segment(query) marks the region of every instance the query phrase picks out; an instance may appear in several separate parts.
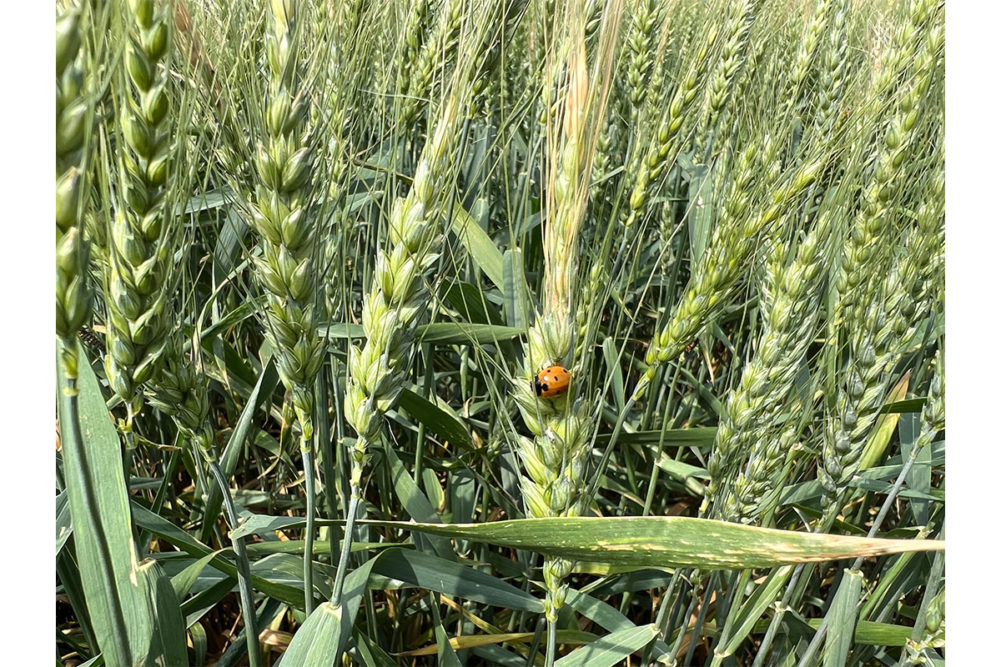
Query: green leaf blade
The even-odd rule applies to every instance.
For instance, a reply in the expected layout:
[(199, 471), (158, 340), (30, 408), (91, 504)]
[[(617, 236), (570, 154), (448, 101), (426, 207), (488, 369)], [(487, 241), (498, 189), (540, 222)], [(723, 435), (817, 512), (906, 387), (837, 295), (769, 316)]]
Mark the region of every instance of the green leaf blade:
[(577, 561), (651, 567), (695, 567), (707, 570), (762, 568), (805, 562), (820, 562), (838, 559), (944, 549), (944, 542), (931, 540), (890, 540), (778, 530), (688, 517), (579, 517), (525, 519), (479, 524), (421, 524), (417, 523), (366, 521), (374, 525), (383, 525), (533, 551)]
[(62, 430), (63, 456), (75, 548), (85, 598), (99, 646), (109, 664), (142, 664), (150, 652), (153, 623), (145, 591), (141, 588), (121, 454), (121, 445), (97, 381), (81, 345), (77, 344), (79, 359), (78, 397), (74, 398), (67, 393), (67, 382), (59, 363), (60, 422)]
[(650, 624), (614, 632), (574, 651), (569, 655), (557, 661), (555, 665), (559, 667), (611, 667), (619, 663), (627, 656), (647, 645), (658, 633), (656, 625)]

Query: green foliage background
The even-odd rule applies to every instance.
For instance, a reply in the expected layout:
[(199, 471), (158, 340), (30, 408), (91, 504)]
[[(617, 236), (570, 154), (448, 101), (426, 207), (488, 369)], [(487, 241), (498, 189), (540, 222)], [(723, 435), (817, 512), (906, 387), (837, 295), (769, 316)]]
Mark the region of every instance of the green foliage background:
[[(60, 447), (57, 453), (57, 659), (63, 664), (469, 664), (584, 664), (842, 665), (944, 663), (944, 12), (941, 0), (830, 0), (482, 2), (475, 0), (367, 2), (95, 1), (57, 4), (56, 251)], [(531, 378), (550, 363), (571, 369), (570, 392), (553, 400), (535, 396)]]

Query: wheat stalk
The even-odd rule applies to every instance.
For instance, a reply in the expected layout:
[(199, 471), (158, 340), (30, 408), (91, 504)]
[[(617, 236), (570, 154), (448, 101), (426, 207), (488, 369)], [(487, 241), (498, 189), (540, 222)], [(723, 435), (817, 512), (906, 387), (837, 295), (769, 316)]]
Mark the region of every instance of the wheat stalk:
[(656, 31), (663, 13), (657, 3), (646, 0), (636, 0), (634, 13), (624, 40), (626, 55), (620, 61), (605, 115), (606, 119), (599, 135), (593, 160), (593, 181), (591, 199), (595, 205), (594, 215), (599, 225), (613, 203), (610, 194), (619, 180), (614, 172), (628, 160), (626, 153), (632, 142), (638, 139), (654, 106), (651, 100), (659, 97), (663, 85), (664, 73), (663, 52), (654, 55)]
[(831, 255), (835, 212), (833, 205), (822, 212), (817, 223), (801, 241), (794, 254), (778, 242), (766, 267), (765, 290), (762, 299), (762, 330), (757, 342), (755, 355), (743, 370), (739, 385), (728, 399), (708, 465), (711, 478), (703, 504), (703, 510), (712, 505), (711, 515), (728, 520), (748, 521), (756, 517), (764, 507), (760, 502), (773, 490), (774, 478), (785, 457), (790, 439), (796, 435), (781, 424), (786, 418), (791, 425), (797, 422), (791, 410), (795, 380), (816, 332), (821, 311), (822, 285)]
[[(196, 454), (202, 457), (208, 465), (222, 496), (230, 528), (234, 530), (239, 527), (238, 517), (229, 488), (229, 484), (219, 466), (215, 446), (215, 429), (211, 419), (208, 395), (208, 382), (204, 374), (196, 336), (192, 341), (190, 352), (185, 354), (183, 342), (183, 327), (171, 332), (156, 372), (149, 382), (150, 392), (148, 398), (149, 404), (169, 416), (188, 442), (197, 448)], [(233, 538), (232, 543), (237, 562), (237, 579), (250, 664), (254, 667), (262, 664), (261, 660), (249, 562), (243, 538)], [(174, 317), (182, 316), (175, 312)]]
[(412, 0), (408, 12), (406, 22), (401, 33), (401, 38), (399, 56), (396, 63), (396, 90), (401, 91), (409, 91), (411, 87), (411, 66), (419, 58), (426, 39), (427, 20), (432, 4), (431, 0)]
[(349, 50), (343, 42), (359, 38), (365, 8), (360, 0), (340, 5), (340, 11), (329, 21), (335, 32), (331, 39), (331, 53), (326, 71), (325, 96), (323, 110), (328, 116), (326, 122), (328, 130), (326, 154), (329, 158), (327, 207), (333, 212), (333, 225), (323, 245), (325, 281), (324, 289), (327, 311), (332, 317), (338, 310), (338, 290), (345, 282), (343, 253), (349, 242), (352, 227), (347, 206), (347, 198), (350, 185), (350, 172), (353, 156), (357, 151), (352, 135), (361, 119), (356, 105), (361, 94), (364, 74), (356, 51)]
[(170, 172), (180, 150), (169, 125), (171, 104), (168, 92), (169, 82), (166, 69), (170, 59), (174, 16), (169, 5), (145, 0), (129, 1), (129, 37), (124, 60), (125, 79), (119, 92), (121, 101), (119, 115), (122, 144), (118, 167), (119, 207), (114, 213), (110, 231), (104, 290), (107, 309), (107, 352), (105, 368), (111, 388), (124, 400), (128, 413), (122, 429), (129, 433), (133, 417), (144, 401), (139, 387), (153, 376), (171, 325), (166, 313), (177, 276), (174, 261), (175, 240), (173, 208), (179, 175)]
[(401, 69), (411, 70), (408, 76), (408, 86), (404, 93), (401, 106), (401, 127), (410, 128), (418, 118), (433, 96), (433, 84), (436, 73), (443, 79), (443, 71), (458, 44), (459, 31), (463, 17), (464, 0), (447, 0), (440, 8), (429, 40), (422, 45), (416, 63), (400, 62)]
[[(580, 371), (585, 367), (581, 359), (573, 359), (575, 343), (580, 337), (581, 316), (575, 310), (581, 293), (578, 285), (580, 228), (585, 218), (595, 145), (592, 129), (602, 126), (609, 93), (615, 38), (622, 8), (620, 3), (607, 7), (602, 20), (607, 22), (602, 31), (592, 77), (588, 75), (586, 50), (587, 8), (571, 4), (566, 9), (566, 32), (558, 36), (548, 79), (563, 81), (554, 88), (559, 96), (547, 127), (548, 166), (543, 244), (545, 265), (542, 308), (529, 330), (527, 352), (523, 360), (522, 375), (512, 380), (515, 401), (533, 438), (520, 437), (518, 450), (526, 472), (520, 481), (529, 516), (577, 516), (583, 510), (588, 479), (586, 470), (593, 428), (588, 413), (594, 397), (587, 394), (586, 381), (580, 374), (572, 379), (567, 394), (551, 399), (537, 397), (531, 387), (536, 373), (551, 365), (569, 365)], [(555, 656), (555, 623), (569, 589), (565, 579), (574, 564), (563, 558), (547, 558), (542, 568), (547, 590), (545, 612), (551, 637), (547, 648), (547, 664), (552, 664)]]
[(408, 359), (419, 317), (424, 311), (428, 294), (424, 277), (437, 258), (442, 240), (440, 221), (448, 213), (444, 206), (450, 193), (449, 172), (455, 158), (457, 141), (470, 99), (471, 83), (478, 74), (479, 54), (484, 47), (484, 31), (482, 26), (470, 34), (470, 46), (453, 79), (450, 93), (443, 106), (430, 141), (425, 145), (415, 169), (412, 186), (407, 195), (395, 200), (389, 220), (389, 248), (379, 250), (376, 256), (372, 284), (364, 300), (362, 322), (366, 337), (364, 346), (352, 346), (349, 357), (350, 382), (345, 400), (345, 417), (360, 436), (354, 447), (352, 479), (359, 482), (368, 446), (380, 432), (383, 415), (394, 403), (408, 372)]
[(334, 604), (339, 603), (345, 567), (349, 550), (355, 510), (361, 494), (361, 479), (370, 446), (381, 432), (385, 412), (393, 407), (409, 373), (409, 359), (420, 317), (426, 310), (429, 296), (424, 277), (437, 260), (443, 238), (440, 221), (449, 213), (446, 205), (452, 188), (451, 173), (461, 129), (471, 102), (473, 82), (481, 71), (482, 59), (488, 48), (488, 19), (494, 12), (488, 7), (486, 12), (472, 18), (470, 32), (458, 52), (463, 55), (456, 67), (449, 93), (439, 113), (432, 136), (425, 145), (416, 166), (410, 191), (394, 202), (388, 225), (389, 246), (377, 251), (371, 285), (365, 297), (362, 312), (362, 324), (366, 339), (363, 346), (352, 345), (349, 352), (348, 368), (349, 378), (344, 401), (344, 418), (359, 434), (351, 448), (351, 503), (347, 512), (348, 523), (334, 590)]
[(274, 349), (277, 368), (284, 385), (291, 392), (294, 411), (301, 429), (300, 446), (306, 483), (307, 507), (303, 564), (307, 615), (313, 610), (312, 565), (312, 547), (314, 518), (313, 423), (313, 385), (323, 360), (323, 342), (317, 331), (320, 303), (317, 293), (317, 223), (310, 210), (315, 149), (309, 125), (310, 102), (301, 78), (300, 47), (300, 6), (293, 0), (273, 0), (265, 47), (270, 78), (263, 117), (264, 134), (254, 153), (254, 165), (257, 179), (256, 192), (250, 198), (250, 224), (259, 237), (261, 255), (253, 258), (254, 273), (266, 296), (266, 331)]
[(696, 153), (701, 153), (708, 147), (707, 143), (715, 132), (720, 116), (725, 110), (734, 87), (733, 82), (745, 61), (745, 49), (752, 25), (761, 0), (741, 0), (741, 2), (729, 3), (729, 11), (722, 29), (722, 41), (714, 69), (709, 78), (709, 84), (706, 91), (701, 120), (695, 137)]
[(816, 109), (812, 126), (822, 131), (831, 132), (839, 116), (839, 110), (848, 74), (848, 33), (846, 0), (841, 0), (837, 5), (828, 9), (827, 13), (833, 12), (833, 17), (824, 16), (828, 26), (825, 37), (825, 48), (822, 53), (820, 66), (815, 87), (815, 103)]
[(639, 111), (645, 101), (653, 62), (654, 32), (659, 20), (658, 3), (652, 0), (637, 0), (629, 34), (626, 42), (629, 53), (626, 79), (629, 87), (630, 115), (631, 123), (635, 124), (639, 116)]
[[(499, 97), (503, 92), (504, 75), (500, 70), (504, 66), (517, 61), (518, 39), (524, 32), (517, 30), (528, 5), (528, 0), (510, 0), (504, 4), (499, 38), (486, 51), (481, 73), (472, 83), (473, 99), (468, 117), (473, 118), (479, 112), (491, 117), (499, 111), (501, 101)], [(498, 104), (491, 104), (494, 100)]]
[(408, 372), (408, 359), (419, 317), (423, 312), (428, 294), (424, 276), (436, 260), (441, 238), (439, 223), (447, 189), (447, 173), (458, 132), (460, 106), (466, 101), (462, 91), (456, 91), (445, 106), (432, 139), (424, 148), (409, 194), (394, 203), (389, 225), (390, 249), (380, 249), (376, 258), (372, 286), (365, 299), (362, 318), (366, 341), (363, 347), (352, 346), (349, 361), (350, 381), (345, 401), (345, 417), (360, 435), (353, 449), (352, 482), (359, 483), (368, 446), (380, 432), (383, 415), (394, 403)]
[[(817, 50), (825, 33), (833, 38), (841, 34), (841, 30), (830, 30), (828, 26), (834, 6), (834, 0), (818, 0), (810, 20), (807, 24), (803, 34), (799, 41), (790, 72), (782, 92), (783, 114), (791, 120), (799, 108), (801, 101), (805, 95), (805, 88), (815, 59)], [(840, 67), (841, 63), (825, 63), (829, 66)]]
[(677, 86), (668, 105), (662, 114), (656, 131), (650, 140), (644, 153), (637, 152), (637, 163), (629, 165), (626, 172), (626, 190), (630, 192), (626, 226), (630, 228), (642, 214), (654, 182), (658, 179), (665, 168), (673, 163), (681, 149), (680, 133), (687, 114), (703, 83), (711, 52), (719, 33), (718, 27), (713, 25), (701, 42), (695, 56)]
[(77, 376), (77, 355), (76, 334), (89, 317), (91, 309), (91, 293), (87, 281), (89, 246), (82, 229), (85, 152), (92, 119), (92, 111), (85, 84), (81, 50), (81, 11), (75, 6), (58, 12), (56, 27), (56, 332), (61, 341), (61, 361), (68, 380), (73, 384)]
[(885, 373), (900, 350), (899, 327), (895, 322), (903, 312), (895, 285), (876, 278), (889, 261), (886, 239), (896, 211), (892, 204), (899, 191), (901, 174), (916, 134), (916, 128), (928, 90), (943, 53), (943, 31), (940, 23), (941, 7), (928, 16), (921, 5), (915, 5), (912, 19), (923, 37), (909, 84), (902, 90), (897, 112), (889, 123), (876, 155), (872, 180), (864, 192), (860, 212), (850, 237), (838, 276), (838, 291), (841, 296), (837, 310), (850, 330), (848, 371), (834, 408), (839, 418), (832, 422), (824, 439), (823, 465), (818, 468), (818, 478), (826, 490), (829, 507), (833, 508), (857, 468), (865, 439), (876, 419), (890, 380)]
[(714, 229), (702, 270), (693, 275), (681, 301), (676, 307), (668, 323), (651, 343), (646, 356), (648, 368), (635, 391), (642, 391), (653, 376), (657, 366), (677, 357), (700, 331), (703, 325), (721, 311), (742, 273), (747, 259), (756, 247), (758, 234), (777, 221), (799, 194), (813, 182), (824, 165), (825, 159), (814, 159), (798, 169), (781, 185), (762, 201), (762, 213), (753, 212), (748, 191), (756, 174), (753, 160), (755, 148), (751, 146), (745, 151), (738, 164), (731, 191), (724, 204), (724, 221)]
[(265, 114), (267, 136), (257, 146), (255, 161), (258, 188), (251, 207), (251, 225), (260, 237), (261, 257), (254, 257), (254, 269), (267, 297), (267, 329), (274, 346), (279, 373), (284, 384), (292, 391), (294, 407), (303, 432), (303, 444), (307, 446), (312, 434), (312, 381), (322, 360), (322, 344), (316, 332), (317, 319), (315, 242), (316, 226), (308, 211), (312, 165), (315, 151), (307, 125), (309, 101), (298, 87), (297, 12), (295, 3), (275, 0), (267, 45), (271, 78)]
[(180, 328), (171, 333), (163, 351), (162, 360), (149, 384), (151, 389), (148, 398), (150, 405), (172, 418), (177, 426), (190, 442), (194, 443), (202, 454), (214, 458), (214, 431), (209, 415), (207, 380), (201, 367), (201, 362), (194, 354), (195, 345), (190, 355), (185, 355), (183, 341), (184, 331)]

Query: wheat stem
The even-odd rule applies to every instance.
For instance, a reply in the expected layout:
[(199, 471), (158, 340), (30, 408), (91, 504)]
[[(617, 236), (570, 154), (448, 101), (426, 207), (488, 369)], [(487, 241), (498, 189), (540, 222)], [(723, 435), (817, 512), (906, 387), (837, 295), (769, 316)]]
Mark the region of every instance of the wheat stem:
[[(764, 508), (758, 503), (772, 490), (772, 481), (785, 456), (789, 439), (785, 432), (780, 436), (782, 417), (792, 417), (790, 410), (782, 410), (784, 402), (791, 400), (796, 376), (814, 335), (820, 313), (821, 286), (831, 249), (833, 211), (826, 208), (815, 226), (801, 242), (791, 262), (786, 266), (784, 244), (780, 242), (766, 271), (765, 292), (762, 297), (763, 323), (756, 354), (742, 372), (739, 387), (731, 394), (717, 433), (716, 442), (708, 463), (711, 479), (703, 504), (703, 511), (713, 504), (712, 515), (727, 520), (747, 520)], [(723, 491), (723, 480), (733, 480), (729, 490)]]
[[(588, 75), (586, 51), (586, 18), (583, 7), (570, 5), (564, 23), (565, 31), (558, 36), (547, 79), (556, 83), (553, 89), (556, 102), (547, 114), (547, 146), (549, 156), (543, 241), (545, 265), (542, 302), (543, 306), (529, 330), (527, 348), (520, 377), (513, 378), (514, 399), (533, 438), (520, 437), (518, 451), (527, 474), (520, 480), (526, 508), (530, 516), (577, 516), (582, 511), (588, 479), (586, 468), (592, 429), (588, 406), (591, 401), (583, 375), (572, 372), (568, 392), (558, 397), (538, 397), (531, 386), (538, 371), (552, 365), (568, 366), (580, 372), (585, 366), (582, 359), (573, 357), (579, 339), (585, 338), (578, 329), (582, 321), (575, 310), (581, 295), (577, 282), (580, 262), (579, 234), (587, 205), (595, 145), (592, 128), (601, 127), (607, 103), (616, 29), (602, 33), (592, 76)], [(545, 612), (550, 636), (546, 654), (547, 664), (553, 664), (556, 650), (555, 625), (569, 588), (565, 580), (574, 563), (562, 558), (547, 558), (542, 567), (546, 588)], [(608, 7), (602, 19), (617, 27), (622, 4)]]
[(77, 352), (76, 335), (91, 313), (91, 295), (87, 280), (89, 246), (82, 229), (83, 189), (82, 174), (85, 170), (85, 149), (90, 129), (92, 114), (85, 85), (81, 54), (80, 11), (77, 7), (59, 11), (56, 24), (56, 316), (56, 334), (65, 344), (60, 346), (62, 367), (68, 379), (76, 381), (77, 373)]
[[(448, 214), (447, 199), (452, 187), (450, 176), (471, 98), (472, 84), (479, 74), (490, 31), (488, 21), (494, 10), (487, 6), (486, 13), (473, 18), (467, 40), (458, 51), (462, 56), (456, 67), (449, 94), (439, 113), (433, 134), (424, 147), (415, 169), (412, 186), (407, 195), (396, 199), (388, 223), (389, 247), (378, 249), (371, 284), (362, 308), (362, 324), (366, 338), (363, 346), (351, 345), (348, 362), (349, 379), (344, 400), (344, 416), (358, 434), (350, 453), (352, 494), (360, 487), (369, 447), (380, 435), (386, 411), (393, 407), (409, 375), (409, 362), (417, 327), (429, 296), (425, 276), (437, 260), (442, 242), (441, 219)], [(348, 532), (344, 537), (348, 550), (352, 536)], [(343, 557), (338, 574), (347, 563)]]
[(170, 192), (169, 182), (182, 192), (183, 185), (173, 166), (180, 157), (180, 144), (174, 141), (169, 123), (171, 106), (166, 69), (172, 50), (173, 13), (168, 5), (147, 0), (129, 0), (129, 37), (124, 60), (124, 80), (119, 91), (121, 144), (118, 185), (121, 205), (115, 212), (109, 236), (108, 259), (105, 274), (105, 301), (108, 309), (105, 369), (110, 385), (125, 403), (128, 418), (120, 425), (127, 438), (131, 432), (133, 418), (143, 404), (140, 386), (152, 377), (169, 337), (170, 323), (165, 315), (177, 276), (173, 255), (177, 238), (173, 208), (175, 192)]
[[(262, 664), (252, 588), (250, 565), (243, 538), (233, 538), (232, 542), (237, 564), (238, 574), (238, 586), (242, 612), (244, 617), (244, 622), (249, 664), (253, 667), (257, 667)], [(222, 493), (223, 503), (227, 513), (227, 518), (232, 530), (238, 528), (240, 524), (234, 503), (231, 496), (228, 483), (214, 456), (208, 463), (211, 472)]]
[(786, 181), (764, 200), (761, 213), (750, 212), (747, 190), (753, 182), (753, 175), (757, 175), (754, 160), (755, 147), (751, 146), (744, 153), (733, 181), (734, 185), (724, 204), (726, 212), (726, 224), (716, 226), (703, 266), (691, 279), (681, 302), (675, 308), (669, 322), (651, 343), (646, 357), (648, 368), (634, 391), (634, 396), (641, 397), (650, 381), (657, 366), (675, 358), (683, 352), (686, 346), (723, 307), (744, 268), (746, 260), (756, 247), (760, 233), (776, 222), (801, 192), (814, 181), (825, 163), (824, 159), (815, 159), (798, 168)]
[(347, 570), (347, 566), (350, 555), (353, 538), (355, 519), (360, 498), (361, 490), (357, 485), (352, 485), (350, 499), (346, 514), (346, 522), (337, 569), (333, 586), (332, 603), (335, 607), (340, 605), (343, 591), (343, 586)]
[[(266, 318), (268, 336), (276, 353), (277, 368), (283, 383), (292, 393), (292, 403), (301, 431), (300, 446), (306, 483), (307, 525), (306, 549), (303, 556), (303, 579), (308, 587), (312, 581), (312, 528), (315, 520), (311, 458), (313, 445), (313, 386), (323, 360), (323, 341), (317, 334), (318, 300), (316, 279), (317, 225), (309, 211), (315, 150), (309, 126), (309, 102), (300, 79), (300, 4), (292, 0), (271, 0), (271, 15), (266, 42), (270, 78), (264, 118), (265, 137), (257, 147), (254, 160), (258, 185), (250, 207), (251, 225), (260, 237), (261, 256), (252, 258), (255, 274), (267, 297)], [(313, 592), (310, 586), (305, 593), (306, 615), (313, 611)]]
[[(912, 24), (921, 37), (912, 80), (902, 90), (897, 112), (889, 123), (874, 157), (875, 167), (873, 178), (864, 192), (860, 213), (853, 228), (838, 276), (839, 300), (836, 311), (850, 332), (848, 372), (832, 409), (837, 415), (828, 428), (823, 442), (823, 465), (818, 467), (818, 478), (825, 490), (827, 503), (836, 505), (856, 470), (866, 438), (875, 422), (891, 379), (887, 372), (906, 341), (900, 338), (906, 332), (904, 294), (894, 281), (901, 275), (899, 269), (893, 267), (888, 240), (897, 211), (893, 204), (901, 185), (903, 169), (916, 135), (916, 127), (933, 77), (938, 69), (943, 49), (943, 31), (940, 23), (941, 5), (927, 14), (925, 4), (920, 2), (913, 7)], [(940, 215), (934, 208), (925, 207), (923, 215), (933, 222), (923, 224), (924, 230), (937, 224)], [(935, 180), (932, 185), (932, 198), (940, 196)], [(880, 270), (890, 277), (888, 281), (879, 279)]]

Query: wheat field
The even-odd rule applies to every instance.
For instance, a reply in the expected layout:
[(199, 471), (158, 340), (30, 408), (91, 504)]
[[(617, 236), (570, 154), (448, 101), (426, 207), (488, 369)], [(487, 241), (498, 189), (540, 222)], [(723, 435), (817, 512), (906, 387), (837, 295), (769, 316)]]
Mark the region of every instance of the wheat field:
[(945, 299), (944, 4), (942, 0), (396, 0), (392, 1), (82, 0), (56, 3), (56, 291), (57, 297), (56, 660), (61, 665), (621, 665), (804, 666), (945, 664)]

